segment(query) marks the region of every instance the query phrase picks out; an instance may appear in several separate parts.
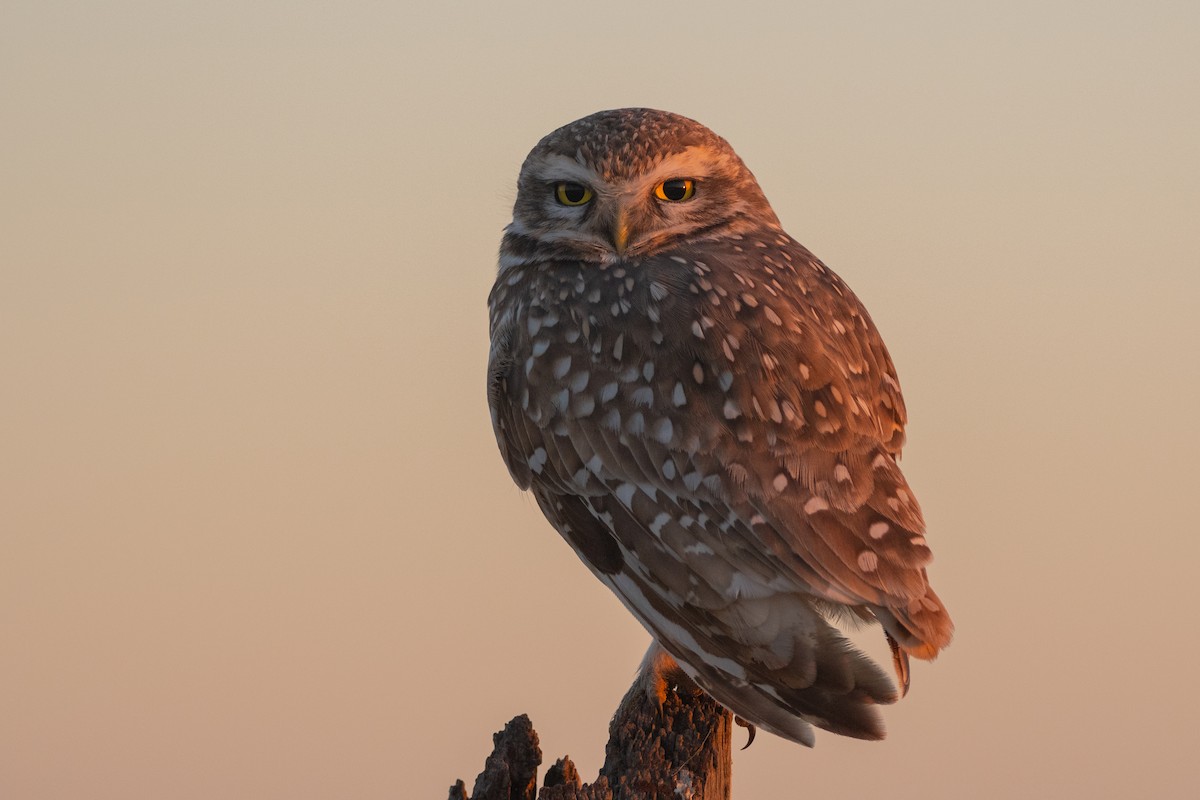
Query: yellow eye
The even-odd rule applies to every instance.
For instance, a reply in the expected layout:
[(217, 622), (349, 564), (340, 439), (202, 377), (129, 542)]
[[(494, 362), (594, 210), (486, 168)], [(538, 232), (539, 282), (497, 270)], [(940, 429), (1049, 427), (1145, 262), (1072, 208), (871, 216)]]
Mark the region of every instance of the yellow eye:
[(593, 198), (593, 192), (587, 187), (581, 184), (572, 182), (563, 182), (556, 185), (555, 195), (558, 202), (563, 205), (570, 206), (583, 206)]
[(678, 178), (667, 180), (658, 184), (654, 191), (656, 197), (661, 200), (671, 202), (681, 202), (689, 199), (695, 194), (695, 182), (691, 179)]

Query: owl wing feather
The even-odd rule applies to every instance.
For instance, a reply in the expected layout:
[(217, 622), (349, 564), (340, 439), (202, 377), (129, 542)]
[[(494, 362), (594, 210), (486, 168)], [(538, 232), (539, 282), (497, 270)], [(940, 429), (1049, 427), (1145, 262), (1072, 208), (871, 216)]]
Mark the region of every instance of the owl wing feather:
[[(896, 700), (895, 689), (878, 668), (851, 646), (823, 616), (821, 602), (870, 608), (905, 650), (927, 658), (950, 639), (950, 622), (924, 576), (929, 556), (921, 513), (895, 461), (903, 442), (905, 411), (890, 359), (866, 312), (840, 280), (795, 242), (780, 242), (728, 252), (720, 264), (712, 249), (647, 261), (625, 300), (612, 308), (655, 323), (651, 329), (596, 319), (597, 307), (561, 303), (561, 293), (537, 289), (537, 278), (494, 289), (488, 395), (497, 439), (514, 481), (533, 492), (546, 516), (593, 570), (707, 691), (748, 719), (789, 738), (811, 745), (810, 723), (851, 736), (878, 738), (883, 730), (873, 704)], [(559, 265), (560, 281), (600, 279), (570, 266)], [(576, 332), (574, 338), (546, 335), (547, 321)]]
[(704, 430), (681, 430), (678, 445), (698, 444), (690, 455), (707, 482), (700, 488), (722, 498), (739, 497), (751, 507), (752, 535), (765, 546), (798, 554), (805, 567), (795, 570), (813, 593), (831, 601), (870, 607), (905, 651), (928, 659), (949, 642), (953, 625), (930, 586), (924, 568), (931, 558), (920, 508), (896, 461), (903, 444), (906, 413), (893, 363), (867, 311), (841, 279), (786, 234), (764, 231), (761, 236), (679, 250), (678, 256), (663, 263), (674, 272), (675, 265), (693, 273), (684, 290), (671, 294), (677, 308), (658, 312), (690, 323), (691, 338), (682, 340), (676, 358), (690, 355), (701, 379), (688, 389), (707, 414), (689, 405), (685, 421), (701, 421)]

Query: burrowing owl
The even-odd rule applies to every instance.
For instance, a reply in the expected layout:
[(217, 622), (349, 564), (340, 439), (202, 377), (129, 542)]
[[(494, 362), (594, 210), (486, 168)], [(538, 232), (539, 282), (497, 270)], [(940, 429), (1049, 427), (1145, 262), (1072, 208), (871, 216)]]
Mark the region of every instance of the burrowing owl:
[(692, 119), (647, 108), (599, 112), (551, 132), (534, 147), (522, 166), (512, 222), (504, 234), (490, 308), (489, 400), (497, 442), (516, 484), (531, 491), (552, 525), (699, 686), (746, 721), (811, 746), (814, 726), (869, 740), (884, 736), (876, 705), (894, 702), (900, 694), (882, 670), (848, 642), (834, 623), (876, 620), (887, 634), (902, 688), (908, 684), (908, 655), (931, 660), (951, 639), (953, 624), (925, 575), (931, 557), (920, 508), (897, 464), (907, 416), (892, 361), (868, 313), (844, 282), (784, 231), (750, 171), (726, 141)]

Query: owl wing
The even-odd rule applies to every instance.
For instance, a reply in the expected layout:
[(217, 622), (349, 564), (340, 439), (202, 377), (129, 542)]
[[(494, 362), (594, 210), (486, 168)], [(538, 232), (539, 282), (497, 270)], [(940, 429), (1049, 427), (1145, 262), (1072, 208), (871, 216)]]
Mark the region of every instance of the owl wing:
[(691, 315), (692, 353), (695, 360), (697, 406), (687, 419), (706, 420), (690, 443), (693, 467), (712, 481), (711, 494), (750, 514), (753, 537), (774, 552), (793, 552), (804, 564), (794, 570), (815, 594), (834, 602), (869, 606), (905, 651), (928, 659), (949, 642), (953, 625), (927, 580), (925, 566), (931, 558), (920, 508), (896, 462), (903, 444), (906, 414), (894, 366), (870, 316), (847, 286), (807, 250), (783, 234), (765, 233), (758, 241), (748, 236), (739, 245), (682, 254), (683, 267), (692, 273), (678, 294), (678, 315)]
[[(498, 441), (517, 484), (567, 495), (613, 495), (623, 501), (642, 492), (672, 498), (682, 509), (677, 517), (662, 509), (642, 522), (654, 540), (677, 518), (684, 530), (715, 529), (723, 553), (740, 565), (764, 561), (772, 575), (786, 575), (800, 589), (831, 603), (869, 607), (906, 651), (929, 658), (948, 642), (953, 628), (923, 570), (930, 558), (920, 509), (895, 460), (903, 443), (904, 407), (891, 359), (867, 312), (845, 284), (799, 244), (781, 234), (769, 241), (742, 239), (644, 262), (635, 287), (602, 326), (587, 326), (585, 317), (608, 316), (610, 298), (604, 297), (593, 307), (534, 303), (506, 327), (503, 314), (493, 315), (492, 395)], [(671, 548), (676, 557), (688, 556), (686, 535)], [(504, 307), (505, 287), (498, 285), (492, 308)], [(518, 296), (529, 296), (529, 287), (516, 286)], [(574, 341), (562, 336), (564, 329), (577, 332)], [(519, 364), (506, 352), (525, 355)]]

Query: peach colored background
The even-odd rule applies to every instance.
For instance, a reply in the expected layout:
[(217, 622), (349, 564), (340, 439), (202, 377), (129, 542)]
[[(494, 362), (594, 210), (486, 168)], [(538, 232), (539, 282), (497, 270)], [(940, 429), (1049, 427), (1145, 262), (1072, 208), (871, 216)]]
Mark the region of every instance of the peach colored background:
[(520, 160), (545, 131), (597, 109), (639, 104), (688, 113), (728, 137), (756, 173), (788, 228), (848, 280), (872, 311), (898, 363), (912, 418), (905, 467), (926, 509), (937, 559), (931, 574), (959, 624), (958, 640), (937, 664), (917, 666), (910, 698), (887, 713), (891, 738), (877, 745), (823, 736), (811, 752), (766, 735), (734, 760), (736, 797), (1196, 797), (1197, 527), (1200, 253), (1200, 6), (1191, 2), (783, 3), (734, 11), (729, 3), (94, 2), (5, 2), (0, 11), (0, 790), (2, 798), (440, 798), (456, 776), (473, 782), (496, 730), (515, 713), (530, 712), (549, 759), (570, 752), (590, 779), (600, 764), (606, 723), (648, 639), (512, 485), (495, 450), (485, 405), (486, 295)]

